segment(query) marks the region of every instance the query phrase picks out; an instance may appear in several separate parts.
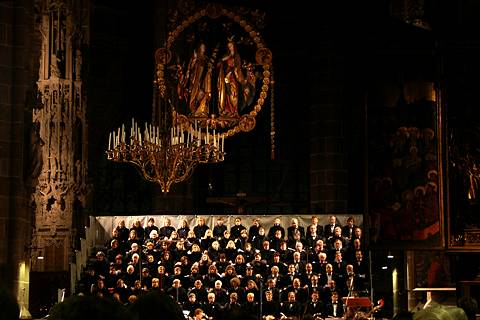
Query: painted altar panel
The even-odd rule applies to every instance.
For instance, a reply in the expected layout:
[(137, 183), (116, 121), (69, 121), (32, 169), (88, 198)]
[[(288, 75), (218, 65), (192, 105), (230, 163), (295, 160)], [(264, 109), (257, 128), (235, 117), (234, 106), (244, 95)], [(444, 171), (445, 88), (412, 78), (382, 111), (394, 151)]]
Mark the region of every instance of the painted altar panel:
[(369, 91), (367, 106), (368, 172), (368, 200), (370, 229), (370, 237), (374, 245), (399, 245), (410, 247), (441, 247), (443, 243), (443, 209), (441, 196), (442, 178), (442, 171), (439, 165), (441, 157), (441, 111), (440, 91), (434, 82), (421, 79), (414, 79), (395, 84), (385, 84)]

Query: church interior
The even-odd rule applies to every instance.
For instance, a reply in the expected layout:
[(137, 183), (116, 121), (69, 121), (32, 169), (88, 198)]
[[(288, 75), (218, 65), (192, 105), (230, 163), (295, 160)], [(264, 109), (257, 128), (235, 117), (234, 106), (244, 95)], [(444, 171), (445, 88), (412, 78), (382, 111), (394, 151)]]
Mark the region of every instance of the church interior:
[[(480, 198), (480, 111), (476, 95), (480, 69), (480, 40), (478, 36), (480, 5), (477, 1), (398, 0), (355, 2), (314, 2), (211, 0), (110, 1), (100, 0), (0, 0), (0, 277), (2, 287), (17, 300), (21, 319), (45, 317), (56, 304), (70, 296), (96, 294), (101, 290), (85, 279), (98, 268), (98, 260), (106, 259), (113, 269), (112, 241), (123, 247), (125, 281), (142, 281), (142, 264), (148, 266), (148, 243), (155, 247), (155, 267), (165, 264), (165, 251), (183, 261), (176, 244), (186, 245), (185, 255), (191, 260), (194, 245), (203, 250), (210, 265), (220, 266), (219, 257), (208, 250), (215, 241), (226, 256), (229, 238), (238, 251), (230, 260), (237, 267), (236, 256), (246, 256), (245, 241), (254, 246), (247, 262), (257, 273), (253, 286), (260, 286), (253, 298), (260, 318), (269, 299), (261, 289), (267, 285), (275, 255), (282, 258), (281, 277), (291, 274), (287, 267), (312, 266), (318, 280), (326, 272), (320, 257), (325, 244), (326, 264), (340, 265), (343, 253), (342, 276), (349, 279), (344, 265), (351, 264), (357, 275), (364, 275), (355, 291), (341, 278), (340, 298), (368, 299), (372, 305), (365, 311), (371, 318), (390, 319), (403, 311), (417, 312), (430, 304), (455, 305), (466, 298), (480, 302)], [(302, 268), (299, 278), (307, 292), (301, 313), (289, 315), (282, 312), (272, 318), (308, 319), (305, 311), (314, 291)], [(115, 234), (123, 223), (127, 230), (137, 229), (140, 265), (130, 261), (132, 239)], [(276, 298), (285, 305), (301, 296), (288, 297), (291, 284), (287, 282)], [(324, 309), (311, 319), (345, 316), (326, 312), (336, 292), (327, 296)], [(355, 265), (357, 251), (369, 265), (364, 274)], [(214, 234), (219, 220), (232, 235)], [(150, 219), (154, 220), (160, 239), (152, 241)], [(180, 304), (173, 264), (169, 272)], [(284, 230), (280, 240), (274, 238), (279, 222)], [(341, 233), (329, 227), (333, 216)], [(139, 277), (130, 279), (127, 270), (130, 266)], [(205, 240), (206, 229), (213, 231), (212, 240)], [(285, 242), (285, 262), (280, 252), (281, 242)], [(189, 225), (192, 236), (179, 230)], [(207, 225), (199, 235), (193, 229)], [(152, 291), (152, 280), (144, 287)]]

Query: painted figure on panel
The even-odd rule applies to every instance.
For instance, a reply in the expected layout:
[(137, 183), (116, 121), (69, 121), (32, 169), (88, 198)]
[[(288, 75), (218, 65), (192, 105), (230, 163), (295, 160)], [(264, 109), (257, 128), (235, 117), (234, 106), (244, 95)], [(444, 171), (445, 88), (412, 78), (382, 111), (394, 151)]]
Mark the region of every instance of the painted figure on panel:
[[(217, 83), (219, 112), (221, 116), (238, 116), (239, 111), (252, 102), (255, 92), (255, 77), (253, 73), (253, 68), (251, 65), (247, 66), (243, 66), (241, 57), (237, 50), (237, 47), (233, 39), (230, 39), (227, 44), (228, 53), (222, 57), (219, 63), (218, 79)], [(247, 73), (245, 76), (243, 69), (247, 68)]]
[(185, 74), (181, 74), (178, 89), (179, 98), (187, 101), (189, 110), (193, 116), (208, 116), (208, 107), (211, 96), (212, 63), (206, 53), (207, 49), (205, 43), (200, 43), (194, 52), (190, 60)]

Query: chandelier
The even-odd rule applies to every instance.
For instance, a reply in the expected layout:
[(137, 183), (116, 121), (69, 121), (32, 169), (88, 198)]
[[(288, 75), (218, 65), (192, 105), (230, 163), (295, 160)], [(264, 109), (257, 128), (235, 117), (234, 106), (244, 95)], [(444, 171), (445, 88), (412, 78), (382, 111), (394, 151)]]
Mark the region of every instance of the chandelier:
[[(154, 103), (152, 123), (147, 123), (141, 128), (133, 118), (130, 128), (126, 129), (124, 125), (110, 133), (107, 154), (108, 160), (134, 164), (145, 179), (160, 185), (162, 192), (168, 193), (172, 185), (184, 181), (189, 178), (197, 165), (202, 164), (223, 162), (225, 156), (224, 147), (225, 139), (238, 133), (251, 131), (255, 127), (256, 121), (255, 117), (261, 109), (267, 97), (272, 74), (271, 66), (272, 54), (263, 41), (254, 24), (248, 23), (246, 18), (220, 5), (209, 5), (184, 17), (173, 13), (173, 27), (166, 38), (165, 47), (159, 48), (155, 54), (156, 65), (154, 87)], [(248, 20), (259, 21), (258, 11), (251, 11)], [(272, 119), (271, 128), (273, 142), (274, 130)], [(273, 101), (271, 112), (273, 116)]]
[(116, 162), (124, 162), (134, 164), (145, 179), (160, 185), (162, 192), (168, 193), (172, 185), (188, 179), (197, 165), (204, 163), (217, 163), (224, 160), (224, 136), (214, 130), (211, 134), (208, 127), (203, 130), (196, 121), (194, 124), (177, 123), (166, 113), (158, 124), (145, 124), (142, 131), (136, 121), (132, 118), (131, 126), (128, 135), (125, 125), (110, 133), (107, 154), (107, 158)]

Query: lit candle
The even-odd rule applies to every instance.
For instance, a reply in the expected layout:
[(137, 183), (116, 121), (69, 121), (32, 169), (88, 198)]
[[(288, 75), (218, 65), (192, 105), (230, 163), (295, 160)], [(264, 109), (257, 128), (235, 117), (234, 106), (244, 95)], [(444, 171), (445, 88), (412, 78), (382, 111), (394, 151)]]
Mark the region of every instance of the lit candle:
[(209, 142), (209, 127), (207, 123), (206, 130), (206, 144), (210, 143)]
[(111, 148), (111, 142), (112, 134), (111, 131), (109, 135), (108, 150), (112, 149)]

